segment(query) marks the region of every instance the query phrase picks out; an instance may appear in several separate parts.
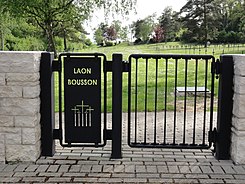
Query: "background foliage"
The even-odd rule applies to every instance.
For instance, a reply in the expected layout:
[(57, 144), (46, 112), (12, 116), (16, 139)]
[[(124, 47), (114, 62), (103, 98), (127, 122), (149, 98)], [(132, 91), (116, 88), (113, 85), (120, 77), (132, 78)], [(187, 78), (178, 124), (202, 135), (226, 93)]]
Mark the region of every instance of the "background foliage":
[[(92, 42), (87, 37), (87, 33), (82, 25), (85, 20), (88, 20), (92, 13), (98, 8), (104, 9), (106, 14), (111, 13), (125, 15), (134, 9), (136, 0), (102, 0), (24, 0), (0, 0), (0, 50), (43, 50), (52, 51), (56, 53), (63, 51), (75, 51), (85, 49), (92, 46)], [(167, 42), (180, 41), (183, 43), (188, 43), (203, 44), (206, 48), (209, 43), (220, 43), (224, 44), (235, 43), (245, 43), (245, 5), (244, 0), (187, 0), (187, 3), (183, 6), (179, 12), (173, 11), (171, 7), (166, 7), (158, 18), (154, 15), (137, 20), (130, 25), (124, 25), (120, 20), (114, 20), (111, 24), (100, 23), (95, 31), (94, 39), (99, 46), (112, 46), (122, 42), (129, 40), (129, 35), (133, 34), (133, 41), (137, 44)]]

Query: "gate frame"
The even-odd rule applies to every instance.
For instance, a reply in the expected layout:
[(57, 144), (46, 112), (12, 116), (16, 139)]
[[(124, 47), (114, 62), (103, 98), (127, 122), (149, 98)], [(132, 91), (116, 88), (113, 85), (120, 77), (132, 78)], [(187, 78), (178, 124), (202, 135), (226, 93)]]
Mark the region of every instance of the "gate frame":
[(230, 158), (231, 133), (232, 122), (232, 118), (233, 114), (232, 115), (233, 107), (233, 93), (234, 95), (233, 87), (234, 65), (233, 56), (221, 55), (220, 60), (221, 61), (220, 66), (219, 87), (218, 108), (217, 112), (218, 114), (217, 122), (217, 126), (216, 147), (216, 152), (215, 157), (219, 160), (229, 160)]
[[(215, 74), (217, 79), (220, 71), (219, 62), (214, 59), (216, 58), (212, 55), (192, 55), (188, 54), (184, 55), (178, 54), (131, 54), (129, 57), (129, 63), (130, 67), (128, 81), (128, 144), (130, 147), (145, 148), (158, 148), (189, 149), (207, 149), (211, 148), (212, 144), (213, 144), (215, 148), (216, 142), (216, 128), (214, 128), (213, 123), (213, 115), (214, 93), (214, 86)], [(205, 61), (211, 60), (211, 70), (210, 72), (212, 77), (211, 78), (211, 91), (210, 108), (212, 112), (210, 114), (210, 125), (209, 123), (210, 128), (208, 132), (208, 145), (199, 145), (185, 144), (187, 145), (181, 144), (164, 144), (144, 143), (140, 143), (132, 144), (130, 141), (131, 136), (130, 138), (131, 129), (130, 131), (131, 123), (131, 90), (131, 64), (132, 58), (137, 59), (138, 59), (142, 58), (147, 60), (152, 58), (157, 60), (158, 59), (190, 59), (200, 59), (207, 60)]]
[(52, 70), (54, 56), (53, 54), (46, 52), (45, 53), (41, 53), (40, 70), (40, 86), (41, 90), (40, 94), (41, 104), (40, 110), (41, 116), (41, 121), (40, 119), (41, 125), (41, 156), (53, 156), (55, 153), (55, 148), (54, 133), (53, 131), (55, 127), (55, 123), (54, 100), (54, 87), (53, 68)]
[[(40, 80), (41, 94), (40, 93), (41, 102), (41, 156), (50, 156), (52, 157), (55, 153), (55, 139), (63, 138), (59, 129), (55, 129), (54, 92), (54, 83), (53, 72), (56, 71), (60, 72), (62, 65), (60, 64), (60, 60), (56, 61), (52, 60), (54, 59), (53, 54), (46, 52), (42, 54), (40, 68)], [(113, 91), (112, 96), (112, 110), (112, 124), (113, 130), (104, 129), (104, 140), (112, 140), (112, 146), (111, 159), (118, 159), (122, 158), (122, 94), (122, 73), (127, 70), (122, 60), (122, 54), (113, 54), (112, 56), (113, 60), (108, 62), (105, 56), (104, 75), (107, 75), (107, 72), (112, 72), (113, 77), (112, 86)], [(107, 145), (105, 144), (101, 145), (75, 145), (75, 147), (79, 146), (86, 147), (101, 147)], [(74, 147), (74, 145), (64, 145), (60, 144), (64, 147)], [(97, 55), (100, 53), (90, 53), (88, 55)], [(59, 74), (59, 83), (61, 83), (61, 79)], [(58, 98), (62, 98), (60, 94)], [(59, 111), (61, 108), (59, 103), (59, 105)], [(77, 53), (72, 53), (73, 55)]]
[[(233, 103), (233, 85), (234, 63), (232, 57), (225, 56), (221, 56), (221, 65), (217, 64), (214, 69), (216, 75), (220, 74), (218, 104), (218, 110), (217, 133), (214, 131), (211, 136), (216, 146), (216, 158), (222, 160), (226, 160), (230, 159), (231, 128), (231, 123)], [(55, 122), (54, 101), (54, 86), (53, 71), (57, 71), (60, 67), (58, 63), (53, 60), (54, 58), (52, 53), (45, 52), (41, 54), (40, 73), (40, 81), (41, 93), (40, 92), (41, 103), (41, 156), (53, 156), (55, 153), (55, 139), (59, 136), (59, 132), (54, 129)], [(129, 72), (130, 68), (130, 63), (123, 62), (122, 58), (122, 54), (113, 54), (113, 58), (112, 61), (106, 61), (104, 68), (105, 75), (109, 72), (113, 72), (113, 77), (112, 86), (113, 90), (112, 97), (113, 104), (112, 119), (112, 130), (105, 130), (104, 135), (107, 140), (112, 140), (112, 151), (111, 158), (117, 159), (118, 158), (122, 158), (122, 72)], [(224, 138), (230, 142), (223, 142)]]

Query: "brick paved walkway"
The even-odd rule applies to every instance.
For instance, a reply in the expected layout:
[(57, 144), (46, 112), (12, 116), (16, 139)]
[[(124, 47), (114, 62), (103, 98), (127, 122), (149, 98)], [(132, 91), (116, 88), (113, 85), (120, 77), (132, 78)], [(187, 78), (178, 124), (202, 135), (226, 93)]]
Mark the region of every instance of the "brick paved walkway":
[(42, 157), (35, 163), (14, 163), (6, 165), (0, 165), (0, 181), (10, 183), (70, 183), (109, 183), (124, 182), (137, 183), (141, 182), (160, 183), (245, 183), (245, 165), (235, 165), (230, 161), (219, 161), (214, 158), (210, 150), (187, 150), (153, 149), (142, 149), (130, 148), (126, 145), (123, 146), (123, 159), (115, 160), (110, 159), (110, 145), (103, 148), (88, 148), (64, 149), (58, 146), (56, 155), (51, 158)]
[(55, 157), (42, 157), (35, 163), (18, 163), (0, 164), (0, 183), (116, 183), (120, 182), (137, 183), (143, 183), (147, 182), (152, 183), (241, 183), (245, 184), (245, 165), (235, 165), (230, 161), (219, 161), (214, 158), (211, 150), (190, 150), (168, 149), (152, 149), (130, 148), (123, 142), (123, 159), (114, 160), (110, 159), (111, 147), (110, 142), (103, 148), (63, 148), (57, 145)]

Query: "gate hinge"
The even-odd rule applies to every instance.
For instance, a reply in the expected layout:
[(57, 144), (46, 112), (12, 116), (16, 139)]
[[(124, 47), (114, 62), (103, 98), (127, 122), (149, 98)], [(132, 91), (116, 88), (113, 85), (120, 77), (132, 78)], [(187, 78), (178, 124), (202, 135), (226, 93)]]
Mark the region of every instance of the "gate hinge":
[(53, 60), (52, 65), (52, 71), (61, 71), (61, 61), (59, 60)]
[(221, 63), (219, 59), (217, 59), (216, 62), (213, 62), (212, 65), (211, 71), (213, 75), (214, 73), (216, 75), (216, 79), (220, 78), (219, 77), (219, 74), (221, 74)]
[(53, 129), (53, 139), (60, 139), (58, 140), (62, 139), (62, 133), (60, 129)]
[(129, 72), (129, 68), (130, 66), (128, 61), (123, 61), (123, 72)]
[(210, 130), (208, 135), (209, 135), (208, 139), (210, 143), (216, 143), (218, 133), (217, 132), (216, 128), (215, 128), (211, 131)]
[(104, 66), (104, 72), (111, 72), (112, 70), (112, 61), (105, 61)]

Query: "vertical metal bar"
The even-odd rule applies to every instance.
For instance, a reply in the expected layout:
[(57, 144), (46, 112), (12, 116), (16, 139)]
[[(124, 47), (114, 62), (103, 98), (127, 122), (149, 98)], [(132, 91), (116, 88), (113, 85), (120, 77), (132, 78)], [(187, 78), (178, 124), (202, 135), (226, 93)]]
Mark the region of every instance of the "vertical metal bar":
[[(210, 105), (210, 125), (209, 130), (212, 131), (213, 125), (213, 116), (214, 100), (214, 84), (215, 76), (215, 72), (212, 72), (211, 77), (211, 90)], [(216, 67), (215, 66), (215, 58), (212, 58), (212, 62), (211, 64), (212, 68)], [(204, 141), (205, 140), (205, 136), (203, 136)], [(204, 130), (205, 132), (205, 128), (204, 126)], [(214, 71), (213, 69), (211, 70)]]
[(53, 137), (53, 129), (55, 128), (54, 111), (54, 83), (52, 71), (52, 66), (53, 56), (49, 53), (42, 53), (41, 55), (40, 70), (40, 83), (41, 91), (40, 96), (41, 102), (41, 106), (40, 110), (41, 114), (41, 154), (43, 156), (53, 156), (55, 152), (55, 143)]
[[(62, 70), (60, 70), (58, 73), (58, 79), (59, 83), (58, 81), (59, 87), (59, 130), (61, 134), (62, 135), (63, 134), (62, 131)], [(61, 63), (61, 67), (62, 69), (62, 59), (61, 56), (59, 62)], [(63, 136), (62, 137), (61, 135), (60, 141), (61, 145), (62, 144)]]
[(128, 145), (132, 144), (131, 143), (131, 139), (130, 141), (131, 135), (131, 57), (129, 57), (129, 65), (128, 80)]
[(138, 103), (138, 58), (136, 58), (136, 65), (135, 80), (135, 144), (137, 141), (137, 123), (138, 123), (137, 119)]
[[(206, 126), (206, 120), (207, 104), (207, 91), (208, 75), (208, 59), (205, 59), (205, 85), (204, 100), (204, 114), (203, 121), (203, 125)], [(205, 133), (205, 130), (203, 130), (203, 144), (205, 144), (205, 135), (206, 137)]]
[(147, 93), (148, 87), (147, 83), (148, 79), (148, 58), (146, 58), (146, 69), (145, 84), (145, 122), (144, 137), (144, 142), (146, 145), (146, 139), (147, 125), (147, 95), (148, 97)]
[(178, 77), (178, 59), (176, 59), (175, 62), (175, 90), (174, 94), (175, 92), (174, 103), (174, 123), (173, 138), (173, 145), (177, 144), (176, 143), (176, 119), (177, 103), (177, 91), (176, 87), (177, 89)]
[(154, 144), (156, 144), (156, 136), (157, 122), (157, 96), (158, 88), (157, 90), (158, 86), (158, 59), (156, 59), (156, 69), (155, 84), (155, 107), (154, 118), (155, 116), (154, 123)]
[(197, 98), (197, 89), (198, 75), (198, 59), (196, 59), (196, 63), (195, 74), (195, 92), (194, 96), (195, 94), (194, 99), (194, 117), (193, 121), (195, 121), (193, 123), (195, 126), (196, 122), (196, 112)]
[(104, 130), (103, 139), (105, 143), (106, 141), (106, 135), (105, 133), (107, 129), (107, 73), (106, 66), (107, 62), (105, 58), (103, 62), (104, 72)]
[(163, 140), (163, 144), (166, 144), (167, 128), (167, 101), (168, 85), (168, 59), (166, 59), (165, 74), (165, 87), (164, 102), (164, 129)]
[(111, 157), (114, 159), (122, 158), (122, 73), (123, 69), (122, 64), (122, 54), (113, 54), (112, 72), (112, 90), (113, 88), (112, 95), (112, 152)]
[(166, 59), (166, 63), (165, 70), (166, 70), (165, 73), (165, 92), (164, 107), (164, 137), (163, 144), (166, 144), (166, 140), (167, 128), (167, 97), (168, 81), (168, 59)]
[(217, 132), (218, 134), (216, 142), (216, 158), (220, 160), (226, 160), (230, 159), (230, 154), (231, 134), (231, 130), (232, 124), (231, 126), (232, 119), (233, 113), (232, 115), (233, 105), (233, 97), (234, 93), (233, 88), (234, 67), (234, 63), (233, 56), (223, 55), (221, 57), (221, 70), (220, 68), (221, 73), (219, 77), (219, 86), (218, 107)]
[(188, 74), (188, 59), (185, 59), (185, 87), (184, 102), (184, 120), (183, 135), (183, 144), (185, 144), (186, 130), (186, 105), (187, 101), (186, 103), (187, 99), (187, 90)]

